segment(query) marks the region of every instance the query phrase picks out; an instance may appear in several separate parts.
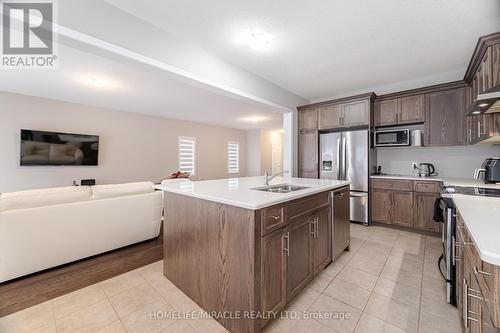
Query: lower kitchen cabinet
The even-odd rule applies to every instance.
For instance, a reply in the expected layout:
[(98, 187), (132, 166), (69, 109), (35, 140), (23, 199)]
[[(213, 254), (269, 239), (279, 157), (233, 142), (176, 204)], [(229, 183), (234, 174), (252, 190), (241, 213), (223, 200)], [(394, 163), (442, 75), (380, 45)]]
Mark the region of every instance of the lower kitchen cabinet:
[[(285, 227), (263, 237), (262, 242), (261, 269), (262, 282), (261, 295), (261, 307), (263, 312), (277, 312), (283, 309), (286, 304), (286, 289), (287, 255), (285, 251), (287, 244), (288, 233)], [(264, 320), (262, 326), (268, 323)]]
[(434, 181), (420, 181), (373, 178), (371, 182), (371, 220), (374, 222), (388, 224), (418, 230), (434, 232), (440, 232), (439, 225), (433, 221), (434, 205), (435, 199), (439, 197), (439, 183)]
[(390, 224), (391, 222), (392, 191), (383, 189), (371, 189), (371, 219), (376, 222)]
[(331, 262), (332, 258), (331, 253), (331, 238), (332, 232), (331, 227), (332, 225), (330, 216), (331, 212), (330, 206), (321, 211), (314, 217), (313, 222), (313, 228), (312, 232), (313, 240), (313, 258), (314, 274), (316, 275), (321, 271)]
[(412, 227), (413, 223), (413, 192), (401, 191), (392, 191), (392, 215), (391, 222), (392, 224), (407, 227)]
[(288, 227), (288, 233), (286, 249), (288, 255), (287, 260), (287, 299), (291, 299), (297, 295), (313, 278), (313, 250), (312, 243), (313, 219), (309, 216), (307, 216), (298, 221), (295, 222)]
[(420, 193), (416, 192), (414, 196), (414, 207), (415, 209), (414, 228), (421, 230), (439, 232), (439, 224), (435, 223), (433, 219), (434, 208), (435, 200), (441, 196), (439, 194), (431, 193)]
[[(460, 317), (462, 321), (465, 333), (499, 333), (499, 319), (500, 303), (499, 299), (500, 293), (500, 286), (498, 285), (499, 271), (499, 267), (492, 265), (481, 260), (478, 253), (477, 249), (464, 224), (460, 214), (457, 214), (456, 237), (454, 245), (455, 247), (457, 306)], [(486, 279), (492, 281), (490, 285), (491, 289), (484, 284)]]

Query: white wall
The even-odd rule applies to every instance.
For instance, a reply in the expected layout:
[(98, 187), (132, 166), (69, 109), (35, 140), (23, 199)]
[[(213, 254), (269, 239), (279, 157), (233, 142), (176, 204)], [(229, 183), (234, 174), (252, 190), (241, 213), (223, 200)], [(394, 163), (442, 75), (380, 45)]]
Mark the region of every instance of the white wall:
[(247, 162), (246, 171), (248, 176), (257, 176), (261, 175), (261, 130), (251, 130), (247, 131), (246, 138), (247, 152), (247, 156), (246, 160)]
[[(197, 138), (196, 171), (196, 179), (212, 179), (229, 177), (227, 170), (227, 141), (240, 141), (240, 174), (230, 176), (246, 176), (246, 135), (245, 131), (124, 112), (14, 94), (0, 92), (0, 192), (5, 192), (25, 189), (71, 185), (73, 180), (79, 180), (83, 178), (95, 178), (99, 184), (148, 180), (157, 181), (178, 170), (177, 144), (178, 136), (192, 136)], [(99, 167), (84, 166), (20, 166), (20, 128), (29, 129), (100, 135)]]
[(480, 167), (484, 159), (488, 157), (496, 157), (500, 156), (500, 145), (473, 145), (475, 146), (453, 147), (434, 147), (412, 148), (401, 148), (377, 150), (378, 165), (382, 166), (383, 173), (408, 174), (412, 173), (411, 162), (428, 162), (434, 164), (441, 176), (451, 178), (472, 178), (474, 169)]

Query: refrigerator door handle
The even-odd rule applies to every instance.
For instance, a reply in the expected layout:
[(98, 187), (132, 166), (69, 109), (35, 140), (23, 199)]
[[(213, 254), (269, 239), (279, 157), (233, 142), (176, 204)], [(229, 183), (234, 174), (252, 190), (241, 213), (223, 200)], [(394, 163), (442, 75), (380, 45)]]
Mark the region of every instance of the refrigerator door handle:
[(341, 178), (342, 171), (341, 154), (341, 142), (340, 144), (341, 139), (339, 137), (337, 140), (337, 165), (338, 163), (337, 172), (337, 179), (340, 180)]
[(343, 172), (342, 179), (345, 180), (346, 180), (347, 172), (346, 161), (347, 163), (346, 150), (346, 139), (344, 136), (342, 139), (342, 153), (343, 157), (342, 166)]

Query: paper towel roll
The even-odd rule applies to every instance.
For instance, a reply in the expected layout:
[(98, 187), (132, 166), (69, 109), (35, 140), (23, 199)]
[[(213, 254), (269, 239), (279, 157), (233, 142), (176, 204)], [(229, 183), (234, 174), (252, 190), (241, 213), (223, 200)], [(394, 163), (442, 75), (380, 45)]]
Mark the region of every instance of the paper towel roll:
[(411, 145), (414, 146), (422, 146), (422, 131), (420, 130), (413, 130), (411, 133)]

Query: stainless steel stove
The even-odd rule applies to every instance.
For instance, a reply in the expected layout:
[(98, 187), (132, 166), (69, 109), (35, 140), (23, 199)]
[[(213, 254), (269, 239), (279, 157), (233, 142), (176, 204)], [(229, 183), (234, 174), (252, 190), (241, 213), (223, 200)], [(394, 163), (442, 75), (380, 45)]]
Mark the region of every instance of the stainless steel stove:
[(448, 186), (443, 188), (443, 193), (456, 194), (471, 195), (475, 196), (492, 197), (500, 197), (500, 188), (494, 188), (474, 187), (452, 186)]

